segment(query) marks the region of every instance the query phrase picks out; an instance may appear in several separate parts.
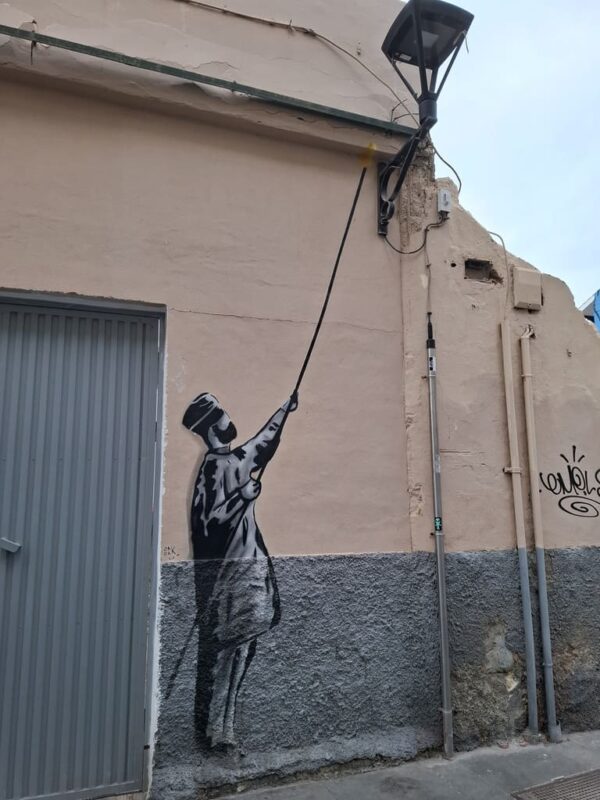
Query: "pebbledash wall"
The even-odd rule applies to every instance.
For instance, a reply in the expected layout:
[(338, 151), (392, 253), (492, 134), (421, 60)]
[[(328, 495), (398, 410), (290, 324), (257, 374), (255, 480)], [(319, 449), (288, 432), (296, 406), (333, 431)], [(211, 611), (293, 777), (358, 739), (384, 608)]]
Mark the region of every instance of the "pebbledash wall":
[[(460, 205), (454, 186), (450, 219), (429, 234), (427, 252), (399, 257), (375, 233), (375, 169), (370, 169), (325, 325), (299, 399), (256, 502), (256, 517), (274, 563), (281, 617), (276, 627), (237, 639), (216, 675), (215, 620), (206, 614), (224, 580), (224, 559), (194, 561), (188, 516), (206, 446), (181, 421), (191, 402), (202, 392), (214, 393), (237, 425), (240, 443), (252, 437), (287, 398), (310, 338), (359, 172), (359, 154), (374, 140), (383, 158), (403, 142), (370, 130), (206, 94), (202, 90), (38, 47), (31, 59), (28, 46), (3, 39), (1, 83), (3, 163), (1, 285), (5, 288), (164, 304), (167, 330), (166, 408), (159, 593), (159, 657), (155, 693), (158, 716), (151, 795), (158, 799), (187, 800), (205, 789), (361, 760), (410, 758), (441, 744), (439, 661), (425, 352), (427, 294), (431, 296), (438, 347), (439, 410), (457, 747), (468, 748), (519, 734), (526, 726), (523, 636), (511, 488), (499, 323), (510, 320), (516, 377), (521, 374), (517, 339), (531, 324), (535, 399), (559, 718), (565, 731), (600, 727), (600, 436), (600, 337), (577, 310), (565, 284), (542, 274), (543, 307), (534, 313), (512, 307), (513, 268), (534, 269), (504, 251)], [(64, 1), (48, 9), (38, 0), (2, 7), (4, 24), (31, 24), (54, 35), (195, 67), (202, 61), (228, 77), (334, 105), (343, 93), (349, 110), (385, 119), (396, 101), (342, 54), (300, 34), (227, 17), (171, 0), (122, 4)], [(435, 185), (428, 152), (422, 154), (412, 173), (390, 238), (407, 251), (419, 247), (425, 225), (436, 220)], [(346, 2), (341, 41), (387, 75), (377, 49), (398, 8), (389, 0), (374, 15)], [(331, 34), (340, 21), (333, 4), (306, 3), (300, 23)], [(209, 717), (235, 717), (236, 749), (206, 734)], [(231, 8), (289, 19), (294, 3), (228, 3)], [(492, 262), (490, 280), (467, 278), (465, 259)], [(236, 566), (227, 598), (234, 605), (244, 585)], [(516, 384), (521, 450), (525, 442), (521, 386)], [(525, 451), (523, 493), (528, 513)]]

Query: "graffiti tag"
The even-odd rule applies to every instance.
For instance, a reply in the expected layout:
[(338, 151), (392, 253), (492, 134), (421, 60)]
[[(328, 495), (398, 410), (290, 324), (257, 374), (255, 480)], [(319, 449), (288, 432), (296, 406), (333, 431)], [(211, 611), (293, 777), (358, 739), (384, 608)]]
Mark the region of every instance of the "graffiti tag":
[(554, 472), (540, 473), (540, 480), (545, 489), (559, 498), (558, 503), (559, 508), (567, 513), (578, 517), (593, 518), (600, 516), (600, 468), (593, 472), (581, 465), (586, 455), (577, 456), (577, 448), (573, 444), (571, 460), (561, 452), (560, 456), (566, 463), (566, 467)]

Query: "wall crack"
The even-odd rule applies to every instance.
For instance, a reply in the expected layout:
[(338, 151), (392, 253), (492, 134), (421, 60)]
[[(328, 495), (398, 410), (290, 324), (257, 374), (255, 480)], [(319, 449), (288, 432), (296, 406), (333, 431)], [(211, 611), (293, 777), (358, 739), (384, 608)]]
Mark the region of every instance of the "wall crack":
[[(196, 315), (259, 321), (283, 323), (287, 323), (295, 325), (316, 325), (316, 320), (296, 320), (287, 318), (265, 317), (259, 316), (218, 312), (214, 312), (169, 306), (167, 310), (179, 313), (187, 313)], [(390, 329), (374, 327), (338, 320), (325, 321), (324, 325), (333, 325), (344, 326), (357, 329), (374, 332), (390, 334), (397, 334), (401, 332), (397, 329)]]

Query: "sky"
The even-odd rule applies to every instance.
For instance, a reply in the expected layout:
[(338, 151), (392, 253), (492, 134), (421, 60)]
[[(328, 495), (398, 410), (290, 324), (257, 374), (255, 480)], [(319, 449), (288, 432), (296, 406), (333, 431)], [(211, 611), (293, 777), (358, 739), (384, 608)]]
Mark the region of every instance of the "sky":
[[(468, 51), (463, 46), (438, 102), (438, 123), (431, 133), (439, 151), (457, 170), (463, 182), (461, 202), (484, 226), (503, 235), (509, 251), (566, 282), (580, 306), (600, 287), (600, 6), (599, 0), (454, 0), (476, 15), (468, 36)], [(451, 175), (443, 164), (437, 163), (437, 176)]]

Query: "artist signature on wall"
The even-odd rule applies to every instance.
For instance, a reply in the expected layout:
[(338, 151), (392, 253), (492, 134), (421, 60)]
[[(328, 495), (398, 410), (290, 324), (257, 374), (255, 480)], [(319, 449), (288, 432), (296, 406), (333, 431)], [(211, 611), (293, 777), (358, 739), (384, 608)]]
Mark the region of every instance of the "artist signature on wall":
[(554, 472), (540, 473), (540, 480), (545, 489), (559, 498), (558, 503), (559, 507), (567, 513), (578, 517), (593, 518), (600, 516), (600, 468), (592, 472), (582, 464), (586, 456), (577, 454), (577, 447), (572, 445), (572, 459), (561, 453), (560, 457), (566, 462), (566, 466)]

